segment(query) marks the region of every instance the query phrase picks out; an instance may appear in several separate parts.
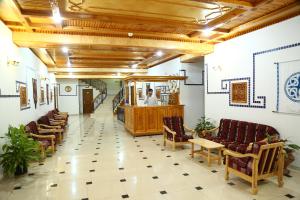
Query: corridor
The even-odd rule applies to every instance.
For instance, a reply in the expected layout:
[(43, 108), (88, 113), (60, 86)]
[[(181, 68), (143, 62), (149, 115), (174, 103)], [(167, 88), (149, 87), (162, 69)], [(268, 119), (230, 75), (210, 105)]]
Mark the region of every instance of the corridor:
[(162, 136), (133, 137), (124, 130), (122, 123), (116, 120), (111, 111), (111, 97), (108, 97), (95, 113), (90, 116), (71, 116), (68, 130), (65, 135), (64, 142), (60, 144), (57, 152), (42, 163), (32, 163), (28, 174), (14, 180), (1, 180), (0, 185), (0, 200), (7, 200), (21, 199), (26, 200), (44, 200), (48, 199), (63, 200), (73, 199), (106, 200), (128, 199), (145, 200), (163, 199), (178, 200), (187, 200), (200, 199), (207, 200), (228, 199), (233, 200), (268, 199), (272, 200), (289, 199), (288, 194), (294, 196), (293, 200), (299, 198), (300, 194), (298, 188), (300, 181), (300, 175), (292, 172), (293, 178), (285, 177), (285, 184), (284, 188), (278, 188), (274, 179), (268, 185), (261, 181), (258, 195), (254, 196), (249, 193), (250, 187), (248, 183), (232, 176), (226, 185), (224, 178), (224, 167), (213, 164), (210, 168), (200, 158), (191, 159), (189, 153), (189, 147), (172, 151), (170, 147), (163, 148), (162, 143)]

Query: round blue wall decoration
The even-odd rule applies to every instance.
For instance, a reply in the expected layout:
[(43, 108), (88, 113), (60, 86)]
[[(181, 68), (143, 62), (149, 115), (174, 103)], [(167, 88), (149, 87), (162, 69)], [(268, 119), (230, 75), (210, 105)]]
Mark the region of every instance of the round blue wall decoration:
[(300, 72), (296, 72), (289, 77), (288, 78), (285, 83), (285, 85), (284, 87), (286, 96), (292, 101), (300, 103)]

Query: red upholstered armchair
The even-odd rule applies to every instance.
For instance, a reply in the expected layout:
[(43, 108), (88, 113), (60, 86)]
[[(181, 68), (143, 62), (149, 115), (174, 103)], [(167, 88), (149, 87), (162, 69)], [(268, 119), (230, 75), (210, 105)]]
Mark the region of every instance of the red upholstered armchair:
[(66, 115), (60, 115), (54, 110), (50, 111), (49, 111), (47, 115), (50, 119), (52, 119), (60, 121), (65, 122), (66, 125), (68, 121), (68, 116)]
[(43, 116), (39, 118), (37, 122), (38, 122), (37, 126), (39, 131), (46, 131), (51, 132), (56, 135), (57, 142), (60, 144), (63, 138), (63, 133), (64, 131), (60, 125), (55, 125), (55, 123), (51, 122), (48, 118), (47, 116)]
[(41, 117), (37, 120), (38, 123), (40, 128), (55, 129), (59, 129), (63, 130), (65, 126), (64, 127), (64, 123), (57, 121), (52, 120), (46, 115)]
[(251, 150), (247, 150), (245, 154), (240, 153), (229, 150), (224, 150), (224, 155), (226, 155), (225, 179), (228, 180), (230, 172), (249, 182), (252, 184), (252, 194), (257, 194), (258, 188), (258, 181), (264, 179), (274, 176), (277, 176), (278, 182), (279, 187), (283, 186), (283, 176), (284, 154), (283, 147), (284, 143), (280, 142), (268, 144), (265, 142), (254, 142)]
[(34, 139), (34, 140), (39, 141), (41, 149), (42, 155), (42, 157), (45, 157), (45, 151), (49, 148), (51, 148), (53, 154), (55, 151), (55, 147), (56, 143), (55, 141), (56, 137), (54, 133), (49, 132), (42, 130), (38, 130), (38, 128), (36, 122), (32, 121), (25, 126), (25, 131), (28, 135)]
[[(195, 131), (191, 129), (186, 127), (183, 123), (183, 121), (182, 117), (164, 117), (163, 120), (164, 125), (163, 126), (164, 130), (163, 137), (164, 141), (164, 145), (165, 147), (167, 142), (168, 143), (172, 144), (173, 150), (175, 150), (177, 144), (178, 145), (182, 145), (187, 144), (189, 139), (193, 139), (195, 132)], [(190, 135), (186, 135), (186, 131), (193, 133)]]

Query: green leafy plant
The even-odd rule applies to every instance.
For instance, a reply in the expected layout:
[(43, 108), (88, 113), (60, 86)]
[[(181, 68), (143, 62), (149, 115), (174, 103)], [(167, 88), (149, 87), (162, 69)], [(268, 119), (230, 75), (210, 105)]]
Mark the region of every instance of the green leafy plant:
[(201, 136), (203, 131), (205, 130), (209, 130), (215, 128), (215, 126), (212, 122), (211, 123), (209, 118), (201, 117), (201, 119), (199, 119), (199, 121), (195, 128), (195, 130), (198, 134), (200, 138)]
[(2, 146), (3, 154), (0, 155), (0, 164), (3, 168), (5, 175), (13, 175), (13, 174), (17, 175), (26, 173), (28, 168), (29, 162), (40, 160), (39, 143), (28, 137), (25, 131), (25, 126), (21, 124), (19, 128), (9, 126), (7, 134), (6, 132), (7, 143)]

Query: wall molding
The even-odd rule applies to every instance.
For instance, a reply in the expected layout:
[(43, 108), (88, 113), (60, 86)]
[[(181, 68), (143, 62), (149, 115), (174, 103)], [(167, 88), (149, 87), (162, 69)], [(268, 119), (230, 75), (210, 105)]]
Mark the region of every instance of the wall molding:
[[(234, 78), (230, 79), (222, 79), (221, 82), (221, 91), (209, 91), (209, 87), (208, 82), (209, 82), (208, 69), (208, 64), (205, 64), (206, 70), (206, 93), (209, 94), (228, 94), (229, 100), (229, 106), (245, 107), (254, 108), (258, 108), (265, 109), (266, 107), (266, 96), (256, 96), (256, 58), (257, 56), (266, 54), (283, 50), (300, 46), (300, 42), (296, 43), (295, 43), (278, 47), (257, 52), (253, 53), (252, 56), (252, 85), (251, 85), (251, 77)], [(231, 88), (230, 86), (231, 82), (235, 81), (239, 81), (242, 80), (247, 80), (249, 81), (248, 90), (248, 94), (249, 100), (247, 105), (243, 104), (232, 104), (231, 101)], [(251, 97), (251, 92), (252, 91), (252, 100)]]

